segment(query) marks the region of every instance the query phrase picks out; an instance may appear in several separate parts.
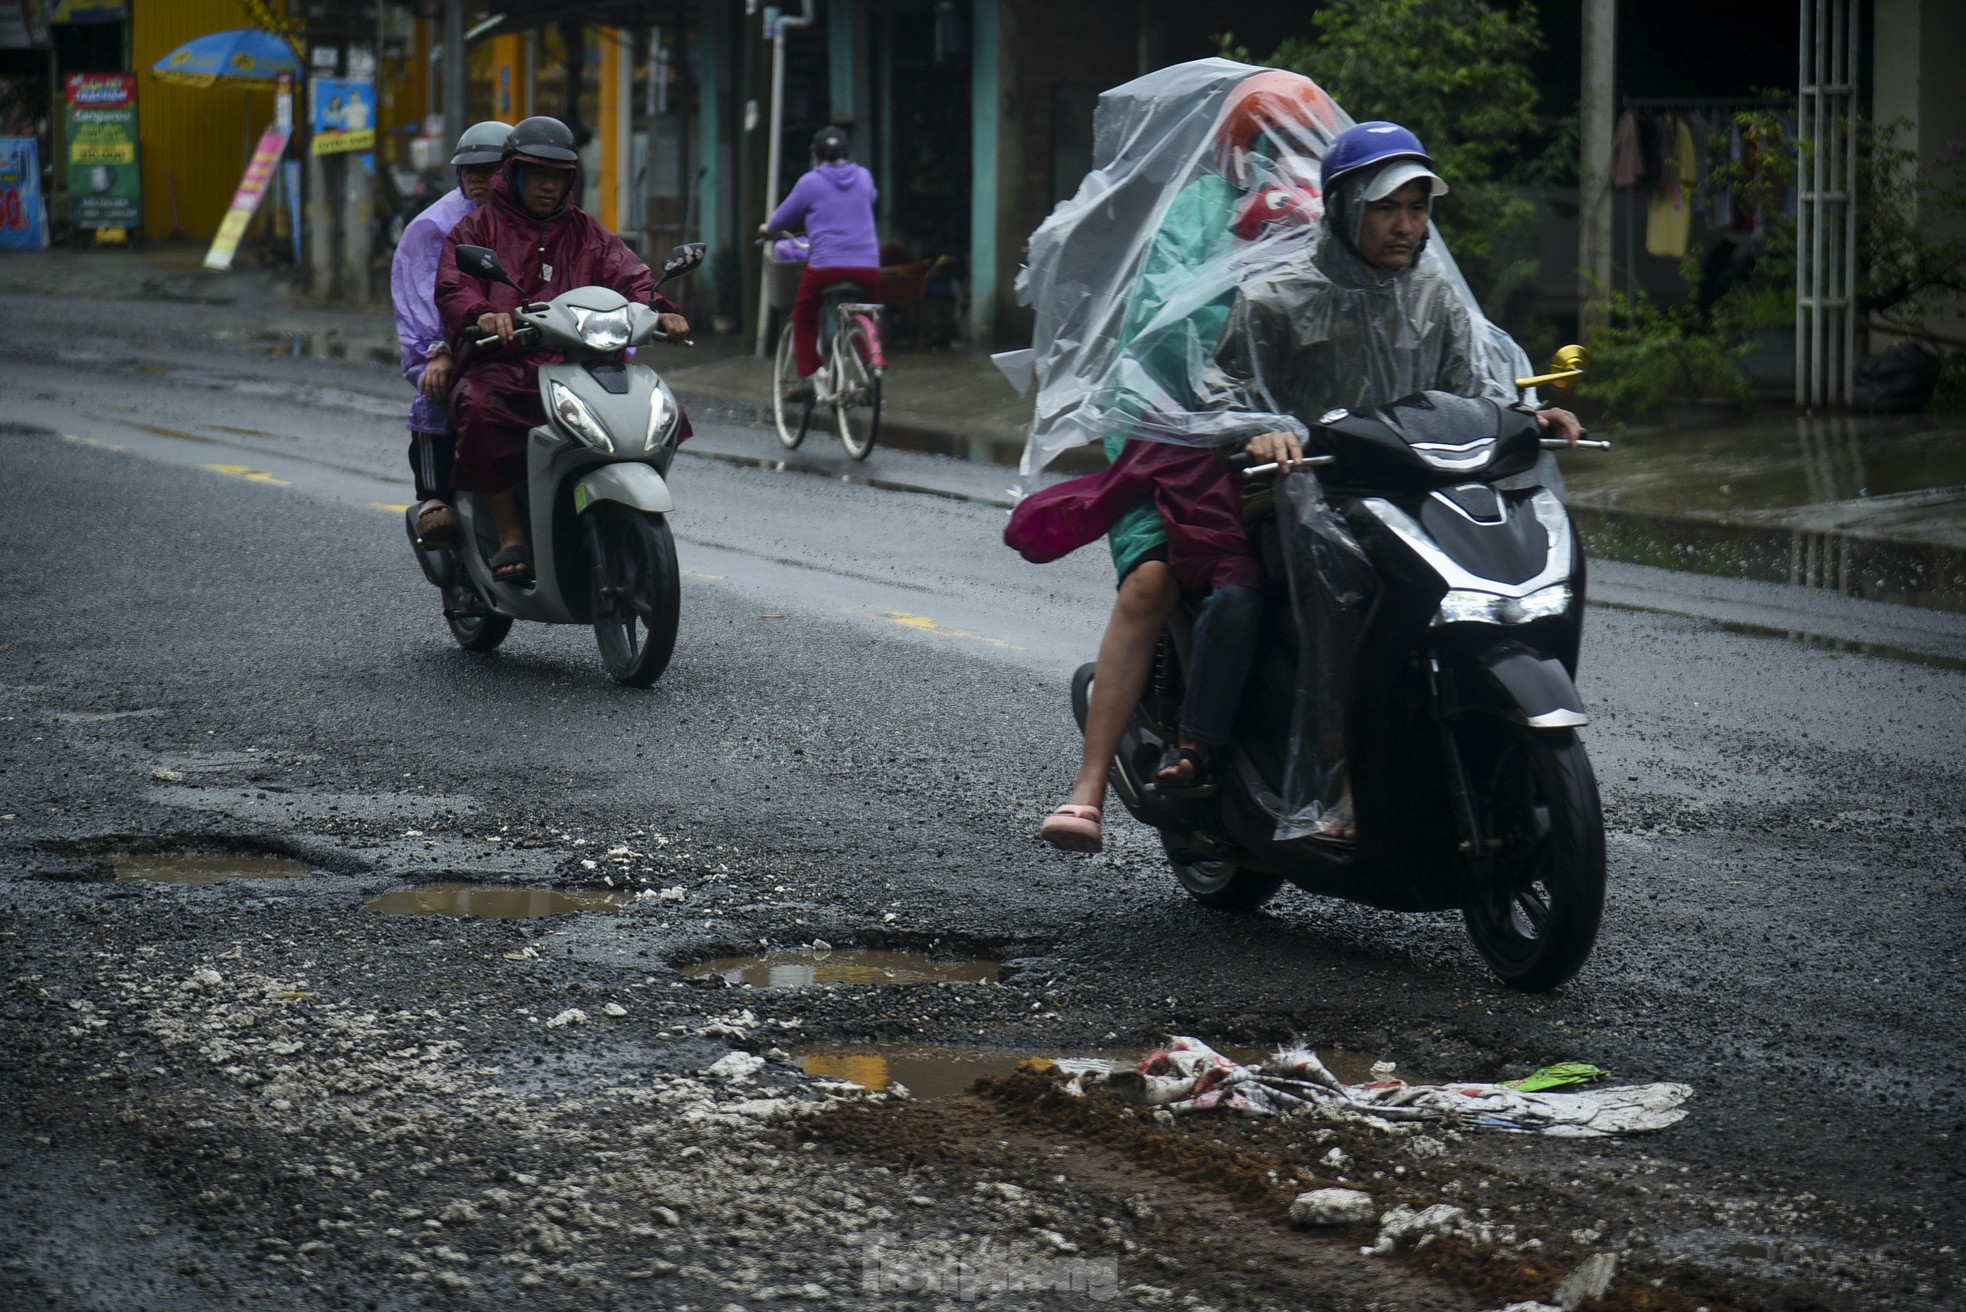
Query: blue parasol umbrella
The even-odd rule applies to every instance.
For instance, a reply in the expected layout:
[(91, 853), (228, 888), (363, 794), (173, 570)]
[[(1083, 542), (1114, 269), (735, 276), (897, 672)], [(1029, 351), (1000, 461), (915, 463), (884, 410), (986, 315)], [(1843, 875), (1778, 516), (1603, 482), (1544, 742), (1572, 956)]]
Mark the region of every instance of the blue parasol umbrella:
[(254, 28), (215, 32), (187, 42), (164, 57), (152, 68), (153, 75), (162, 81), (207, 88), (221, 82), (237, 87), (274, 86), (278, 73), (298, 74), (301, 64), (294, 50), (283, 37)]

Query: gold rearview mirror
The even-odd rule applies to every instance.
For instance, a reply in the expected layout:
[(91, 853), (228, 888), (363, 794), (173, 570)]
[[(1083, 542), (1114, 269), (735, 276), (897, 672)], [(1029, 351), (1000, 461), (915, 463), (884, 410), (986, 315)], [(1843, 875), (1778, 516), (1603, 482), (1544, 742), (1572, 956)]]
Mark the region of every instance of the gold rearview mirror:
[(1526, 388), (1545, 384), (1562, 388), (1569, 388), (1574, 384), (1574, 380), (1587, 370), (1589, 361), (1589, 349), (1579, 344), (1570, 344), (1559, 348), (1552, 357), (1545, 374), (1515, 380), (1517, 388)]

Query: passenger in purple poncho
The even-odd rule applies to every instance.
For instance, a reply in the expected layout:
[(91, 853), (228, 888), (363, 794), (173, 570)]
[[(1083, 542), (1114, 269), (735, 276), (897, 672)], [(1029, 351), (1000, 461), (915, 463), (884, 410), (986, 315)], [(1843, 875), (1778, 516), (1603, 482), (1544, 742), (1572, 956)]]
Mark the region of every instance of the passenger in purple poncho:
[(497, 120), (475, 124), (461, 135), (450, 163), (456, 167), (459, 186), (429, 206), (406, 226), (392, 264), (391, 284), (403, 374), (417, 389), (409, 414), (409, 458), (420, 503), (416, 531), (427, 543), (450, 544), (456, 540), (457, 519), (451, 504), (455, 441), (450, 429), (448, 398), (454, 355), (435, 301), (436, 275), (447, 235), (460, 220), (486, 202), (510, 126)]

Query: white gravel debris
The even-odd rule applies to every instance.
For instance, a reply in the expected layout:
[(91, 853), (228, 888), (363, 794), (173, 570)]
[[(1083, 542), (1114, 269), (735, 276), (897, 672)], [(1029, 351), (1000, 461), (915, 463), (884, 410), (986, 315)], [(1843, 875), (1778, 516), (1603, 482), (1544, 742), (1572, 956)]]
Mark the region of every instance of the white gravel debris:
[(1435, 1204), (1417, 1212), (1406, 1205), (1398, 1205), (1386, 1212), (1380, 1219), (1380, 1232), (1374, 1244), (1360, 1249), (1363, 1254), (1370, 1256), (1423, 1246), (1437, 1234), (1453, 1232), (1466, 1215), (1464, 1209), (1448, 1204)]
[(1294, 1224), (1310, 1227), (1324, 1227), (1354, 1224), (1372, 1219), (1375, 1208), (1371, 1195), (1362, 1191), (1342, 1188), (1322, 1188), (1300, 1194), (1289, 1207), (1289, 1218)]
[(1555, 1301), (1565, 1312), (1569, 1312), (1607, 1293), (1615, 1273), (1617, 1258), (1615, 1253), (1606, 1251), (1593, 1254), (1578, 1265), (1562, 1283), (1554, 1294)]
[(587, 1013), (579, 1008), (569, 1008), (557, 1014), (546, 1022), (547, 1028), (557, 1028), (569, 1025), (585, 1024), (588, 1019)]
[(618, 1003), (608, 1002), (603, 1009), (606, 1015), (617, 1018), (627, 1016), (629, 1011)]
[(187, 982), (186, 987), (192, 989), (210, 989), (222, 985), (223, 977), (218, 971), (210, 967), (201, 967), (195, 971)]
[(765, 1059), (754, 1054), (740, 1050), (732, 1050), (703, 1071), (709, 1077), (738, 1081), (747, 1081), (767, 1064)]

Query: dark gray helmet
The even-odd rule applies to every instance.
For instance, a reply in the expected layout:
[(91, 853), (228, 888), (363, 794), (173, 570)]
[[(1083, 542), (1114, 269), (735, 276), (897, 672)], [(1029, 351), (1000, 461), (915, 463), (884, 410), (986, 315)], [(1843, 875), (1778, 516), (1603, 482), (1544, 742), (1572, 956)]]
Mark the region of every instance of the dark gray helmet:
[(520, 121), (511, 131), (503, 146), (503, 157), (522, 156), (535, 161), (567, 167), (576, 167), (579, 159), (573, 133), (561, 120), (548, 116), (533, 116)]
[(490, 164), (498, 163), (503, 158), (503, 148), (512, 131), (510, 125), (494, 120), (476, 123), (465, 130), (458, 139), (455, 153), (449, 163), (454, 166)]
[(817, 132), (812, 140), (811, 153), (813, 158), (821, 162), (831, 162), (848, 158), (850, 153), (849, 140), (844, 130), (834, 126), (827, 126)]

